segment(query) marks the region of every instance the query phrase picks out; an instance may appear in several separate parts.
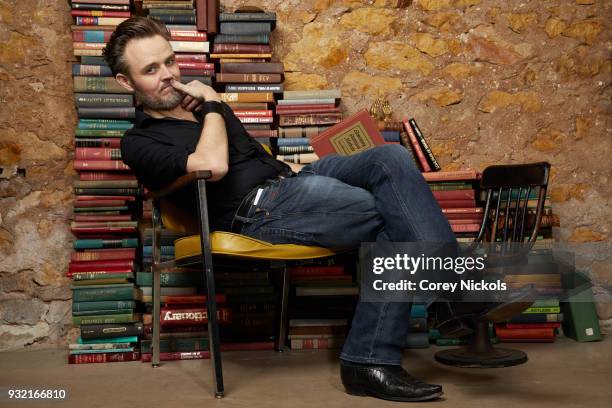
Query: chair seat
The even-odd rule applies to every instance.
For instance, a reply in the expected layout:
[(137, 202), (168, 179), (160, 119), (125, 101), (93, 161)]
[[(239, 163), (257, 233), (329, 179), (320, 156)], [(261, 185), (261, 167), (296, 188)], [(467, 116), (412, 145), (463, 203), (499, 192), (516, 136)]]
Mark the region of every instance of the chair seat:
[[(250, 259), (281, 260), (295, 260), (325, 257), (335, 255), (337, 252), (328, 248), (290, 244), (273, 244), (235, 233), (217, 231), (210, 234), (211, 248), (212, 254), (231, 256)], [(200, 235), (193, 235), (181, 238), (175, 241), (175, 257), (176, 261), (201, 255)]]

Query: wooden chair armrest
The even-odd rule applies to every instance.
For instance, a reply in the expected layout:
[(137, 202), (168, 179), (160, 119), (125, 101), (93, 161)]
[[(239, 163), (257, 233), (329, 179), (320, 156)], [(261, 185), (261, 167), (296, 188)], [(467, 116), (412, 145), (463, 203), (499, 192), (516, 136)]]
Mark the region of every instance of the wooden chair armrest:
[(191, 172), (176, 179), (174, 181), (158, 190), (154, 191), (149, 191), (144, 197), (145, 200), (152, 199), (156, 199), (164, 197), (173, 192), (195, 181), (202, 179), (208, 179), (212, 177), (212, 172), (208, 170), (202, 170), (200, 171)]

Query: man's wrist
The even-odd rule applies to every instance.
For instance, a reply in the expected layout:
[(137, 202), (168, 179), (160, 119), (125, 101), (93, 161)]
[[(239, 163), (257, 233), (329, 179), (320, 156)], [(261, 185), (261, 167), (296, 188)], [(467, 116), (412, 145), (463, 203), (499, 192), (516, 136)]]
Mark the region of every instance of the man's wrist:
[(206, 100), (201, 106), (201, 110), (204, 115), (208, 114), (209, 113), (217, 113), (221, 115), (223, 115), (224, 111), (224, 105), (220, 102), (222, 101), (210, 100)]

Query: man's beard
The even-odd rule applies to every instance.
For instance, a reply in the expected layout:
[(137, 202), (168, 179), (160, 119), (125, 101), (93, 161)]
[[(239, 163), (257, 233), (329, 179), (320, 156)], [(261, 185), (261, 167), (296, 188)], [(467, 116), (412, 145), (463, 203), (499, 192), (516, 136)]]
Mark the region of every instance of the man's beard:
[(153, 110), (170, 110), (175, 108), (179, 105), (183, 98), (183, 95), (179, 91), (175, 89), (170, 86), (170, 92), (163, 97), (158, 97), (143, 93), (136, 89), (134, 89), (134, 95), (137, 101), (143, 104), (143, 106)]

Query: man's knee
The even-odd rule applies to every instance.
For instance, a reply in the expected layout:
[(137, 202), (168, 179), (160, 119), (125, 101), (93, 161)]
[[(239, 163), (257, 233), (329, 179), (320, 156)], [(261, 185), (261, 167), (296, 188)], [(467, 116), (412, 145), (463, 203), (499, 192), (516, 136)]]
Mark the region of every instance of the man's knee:
[(413, 160), (410, 153), (404, 146), (397, 144), (388, 144), (384, 145), (378, 146), (376, 148), (372, 149), (373, 157), (376, 160), (389, 165), (392, 168), (397, 168), (400, 166), (404, 166), (409, 169), (415, 171), (420, 172)]

